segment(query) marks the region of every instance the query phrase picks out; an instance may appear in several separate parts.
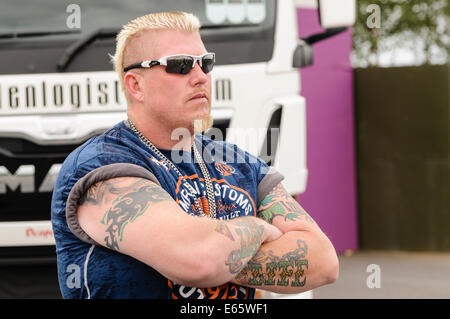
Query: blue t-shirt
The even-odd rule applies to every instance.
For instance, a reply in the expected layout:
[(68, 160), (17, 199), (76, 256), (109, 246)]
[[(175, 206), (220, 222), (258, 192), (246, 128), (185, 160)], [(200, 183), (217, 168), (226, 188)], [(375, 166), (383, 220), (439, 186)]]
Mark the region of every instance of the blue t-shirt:
[[(121, 176), (132, 176), (146, 178), (155, 182), (165, 189), (186, 213), (194, 215), (200, 214), (194, 201), (199, 200), (204, 203), (203, 210), (208, 211), (206, 189), (199, 165), (195, 162), (192, 152), (163, 150), (160, 151), (174, 163), (182, 175), (181, 177), (144, 144), (125, 122), (121, 122), (101, 135), (92, 138), (72, 152), (63, 163), (54, 188), (51, 208), (52, 214), (52, 223), (56, 244), (59, 284), (64, 298), (248, 298), (254, 298), (254, 289), (228, 283), (218, 287), (205, 288), (185, 287), (169, 280), (149, 266), (131, 257), (99, 245), (82, 230), (77, 221), (76, 212), (77, 203), (86, 190), (98, 181)], [(261, 160), (240, 149), (235, 145), (225, 142), (213, 141), (197, 133), (194, 143), (202, 154), (211, 178), (215, 195), (216, 211), (216, 218), (225, 220), (241, 216), (256, 216), (259, 203), (284, 177), (269, 167)], [(194, 198), (185, 183), (190, 184), (197, 193)]]

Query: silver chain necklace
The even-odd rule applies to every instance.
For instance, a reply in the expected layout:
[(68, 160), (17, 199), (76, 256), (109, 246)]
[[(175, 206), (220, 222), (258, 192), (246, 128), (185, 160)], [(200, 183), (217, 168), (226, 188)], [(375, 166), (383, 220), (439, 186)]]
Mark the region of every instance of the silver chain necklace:
[[(216, 210), (215, 197), (211, 179), (209, 172), (194, 142), (192, 148), (194, 155), (195, 159), (199, 165), (203, 176), (204, 177), (207, 194), (207, 197), (209, 209), (209, 218), (216, 218)], [(134, 133), (138, 136), (140, 140), (154, 152), (176, 172), (182, 182), (184, 182), (187, 187), (194, 198), (197, 193), (193, 186), (183, 178), (183, 176), (176, 166), (165, 156), (161, 152), (158, 148), (137, 129), (134, 125), (130, 119), (126, 120)], [(201, 215), (205, 215), (204, 211), (201, 204), (201, 199), (195, 200), (195, 204)]]

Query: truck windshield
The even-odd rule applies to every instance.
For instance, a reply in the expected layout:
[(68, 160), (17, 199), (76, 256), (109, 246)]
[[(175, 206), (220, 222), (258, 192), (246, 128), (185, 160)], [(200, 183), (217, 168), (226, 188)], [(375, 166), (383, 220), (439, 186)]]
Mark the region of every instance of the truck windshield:
[(80, 33), (73, 33), (73, 37), (80, 37), (100, 28), (118, 28), (135, 18), (151, 12), (172, 11), (182, 11), (191, 12), (198, 16), (201, 21), (203, 28), (221, 28), (259, 26), (267, 27), (267, 23), (273, 23), (273, 12), (275, 8), (275, 0), (182, 0), (166, 0), (162, 1), (148, 0), (78, 0), (72, 5), (65, 1), (45, 0), (16, 0), (12, 1), (0, 0), (0, 34), (30, 34), (34, 30), (51, 35), (72, 29), (79, 29)]

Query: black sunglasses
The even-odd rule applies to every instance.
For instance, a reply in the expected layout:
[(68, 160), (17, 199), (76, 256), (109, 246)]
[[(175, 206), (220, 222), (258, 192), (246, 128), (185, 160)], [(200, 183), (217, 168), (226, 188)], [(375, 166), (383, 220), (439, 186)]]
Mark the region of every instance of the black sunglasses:
[(165, 70), (167, 73), (180, 74), (187, 74), (194, 67), (196, 62), (198, 61), (201, 68), (205, 74), (209, 73), (213, 68), (215, 61), (215, 53), (210, 52), (200, 56), (194, 56), (186, 54), (182, 54), (166, 56), (154, 61), (149, 60), (138, 63), (128, 66), (123, 69), (124, 72), (136, 68), (150, 68), (157, 65), (166, 66)]

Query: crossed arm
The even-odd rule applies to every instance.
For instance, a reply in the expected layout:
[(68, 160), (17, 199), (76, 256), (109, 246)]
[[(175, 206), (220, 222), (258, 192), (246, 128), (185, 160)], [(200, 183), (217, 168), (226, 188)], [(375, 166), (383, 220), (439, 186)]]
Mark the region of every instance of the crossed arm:
[(331, 283), (337, 280), (339, 269), (338, 260), (333, 245), (311, 217), (306, 212), (287, 192), (280, 182), (266, 197), (262, 202), (258, 210), (258, 216), (279, 229), (284, 233), (281, 237), (271, 242), (263, 243), (255, 255), (235, 278), (233, 282), (239, 284), (280, 293), (297, 293), (309, 290), (325, 284)]
[(193, 287), (214, 287), (232, 280), (255, 254), (263, 242), (273, 240), (281, 236), (281, 231), (257, 217), (245, 217), (226, 222), (214, 219), (196, 217), (186, 214), (164, 189), (149, 180), (131, 177), (121, 177), (95, 183), (78, 203), (77, 213), (79, 225), (89, 236), (99, 244), (135, 258), (152, 267), (167, 278), (182, 285)]
[(201, 288), (217, 286), (230, 281), (239, 284), (279, 292), (291, 293), (311, 289), (317, 286), (333, 281), (336, 276), (337, 259), (333, 247), (314, 222), (286, 192), (279, 184), (266, 198), (259, 209), (259, 217), (242, 217), (227, 221), (190, 216), (183, 211), (167, 192), (153, 182), (144, 179), (128, 177), (121, 177), (97, 183), (91, 187), (80, 201), (77, 212), (80, 226), (88, 235), (101, 245), (131, 256), (149, 265), (169, 279), (182, 285)]

